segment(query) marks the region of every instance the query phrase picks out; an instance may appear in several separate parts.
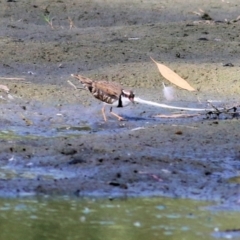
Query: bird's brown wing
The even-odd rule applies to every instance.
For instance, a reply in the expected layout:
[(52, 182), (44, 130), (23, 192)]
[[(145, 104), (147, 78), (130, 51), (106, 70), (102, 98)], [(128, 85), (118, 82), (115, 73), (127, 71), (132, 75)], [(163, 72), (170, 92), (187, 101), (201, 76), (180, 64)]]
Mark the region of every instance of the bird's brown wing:
[(122, 91), (122, 86), (119, 84), (114, 82), (102, 81), (97, 81), (93, 82), (93, 87), (94, 87), (102, 91), (103, 92), (112, 96), (116, 96), (119, 97)]
[(92, 85), (92, 94), (98, 99), (104, 102), (111, 104), (117, 100), (118, 100), (120, 95), (121, 95), (122, 89), (121, 85), (113, 82), (103, 81), (94, 81)]
[(86, 88), (91, 92), (94, 97), (104, 102), (111, 104), (119, 99), (120, 94), (121, 96), (122, 89), (121, 85), (117, 83), (113, 82), (103, 81), (94, 81), (86, 77), (76, 74), (77, 75), (72, 74), (71, 76), (74, 77), (80, 81), (83, 85)]
[(93, 80), (90, 79), (86, 77), (82, 76), (78, 74), (74, 75), (76, 74), (72, 74), (71, 76), (79, 80), (83, 85), (83, 86), (89, 90), (90, 90), (90, 89), (92, 86)]

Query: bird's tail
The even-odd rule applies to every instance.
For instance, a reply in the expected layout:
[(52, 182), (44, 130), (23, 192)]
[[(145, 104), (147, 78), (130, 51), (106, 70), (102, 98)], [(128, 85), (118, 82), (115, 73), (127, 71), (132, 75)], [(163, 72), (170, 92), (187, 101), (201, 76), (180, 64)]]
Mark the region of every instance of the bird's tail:
[(82, 76), (78, 74), (71, 74), (71, 76), (79, 80), (83, 85), (83, 86), (89, 90), (93, 87), (92, 86), (93, 80), (90, 79), (86, 77)]

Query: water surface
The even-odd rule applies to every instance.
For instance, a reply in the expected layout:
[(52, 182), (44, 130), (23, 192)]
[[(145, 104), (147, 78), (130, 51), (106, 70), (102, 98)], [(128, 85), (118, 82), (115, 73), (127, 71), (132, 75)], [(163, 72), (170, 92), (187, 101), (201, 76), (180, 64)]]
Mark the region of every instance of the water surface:
[(133, 240), (156, 239), (214, 239), (223, 237), (226, 238), (234, 237), (229, 230), (226, 234), (225, 230), (237, 229), (239, 221), (240, 213), (222, 210), (211, 210), (205, 207), (211, 205), (211, 203), (201, 202), (196, 201), (162, 198), (155, 198), (115, 199), (111, 200), (98, 199), (56, 198), (43, 197), (43, 198), (0, 199), (0, 221), (1, 225), (0, 234), (0, 239), (32, 239), (36, 240), (49, 239), (78, 239), (93, 240), (97, 239), (110, 240), (116, 240), (129, 239)]

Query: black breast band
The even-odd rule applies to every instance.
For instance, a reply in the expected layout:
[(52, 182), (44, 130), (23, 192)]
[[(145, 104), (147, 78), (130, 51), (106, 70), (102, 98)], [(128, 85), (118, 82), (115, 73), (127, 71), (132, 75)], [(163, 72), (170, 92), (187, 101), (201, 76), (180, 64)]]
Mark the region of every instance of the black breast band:
[(123, 107), (122, 102), (122, 96), (120, 94), (118, 104), (117, 108), (118, 107)]

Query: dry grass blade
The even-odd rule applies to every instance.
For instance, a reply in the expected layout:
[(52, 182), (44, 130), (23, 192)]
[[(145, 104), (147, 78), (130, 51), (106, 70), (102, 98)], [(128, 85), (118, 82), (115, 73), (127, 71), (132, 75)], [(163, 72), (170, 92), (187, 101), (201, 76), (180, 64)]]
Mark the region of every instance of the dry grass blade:
[(77, 90), (77, 88), (70, 80), (66, 81), (76, 90)]
[(182, 78), (169, 68), (164, 65), (157, 62), (152, 58), (151, 59), (157, 66), (162, 76), (169, 81), (179, 87), (189, 91), (197, 91), (192, 87), (191, 87), (187, 81)]

